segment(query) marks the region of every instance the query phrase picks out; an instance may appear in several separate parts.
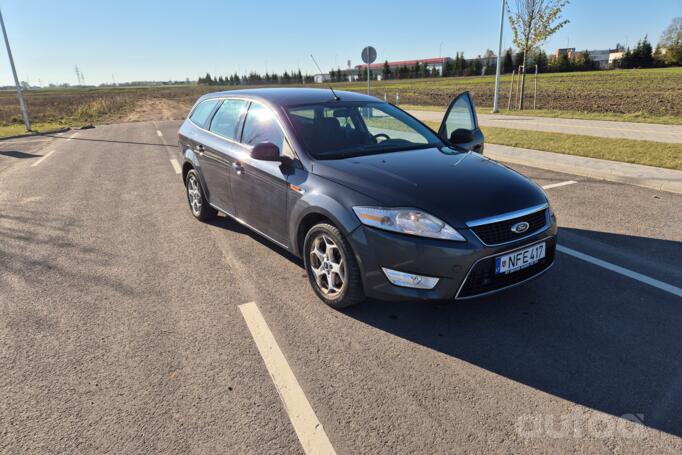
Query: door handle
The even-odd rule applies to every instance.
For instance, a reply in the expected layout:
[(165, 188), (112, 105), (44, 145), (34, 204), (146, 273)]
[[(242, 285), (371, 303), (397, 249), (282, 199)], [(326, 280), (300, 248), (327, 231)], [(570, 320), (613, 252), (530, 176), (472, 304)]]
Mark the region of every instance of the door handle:
[(203, 155), (204, 150), (205, 152), (205, 147), (202, 145), (200, 144), (196, 146), (195, 149), (199, 154), (199, 155)]
[(243, 166), (238, 162), (233, 162), (232, 165), (233, 169), (235, 170), (237, 175), (239, 175), (243, 174), (244, 170)]

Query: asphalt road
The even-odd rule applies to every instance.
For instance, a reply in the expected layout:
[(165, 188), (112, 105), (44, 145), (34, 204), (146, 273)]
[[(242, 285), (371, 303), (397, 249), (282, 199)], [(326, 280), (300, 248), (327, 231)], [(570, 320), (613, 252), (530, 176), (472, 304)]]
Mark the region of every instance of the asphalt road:
[[(327, 308), (313, 295), (299, 261), (224, 217), (209, 225), (194, 221), (187, 207), (182, 184), (170, 160), (175, 157), (177, 121), (104, 126), (37, 141), (0, 142), (0, 453), (303, 453), (303, 447), (278, 390), (240, 310), (246, 302), (255, 302), (336, 453), (481, 453), (485, 452), (678, 453), (682, 450), (682, 298), (673, 291), (682, 287), (682, 196), (522, 167), (515, 167), (543, 185), (577, 182), (546, 189), (559, 217), (561, 246), (637, 273), (634, 278), (562, 252), (553, 268), (541, 279), (502, 294), (465, 303), (401, 303), (370, 301), (343, 312)], [(650, 283), (671, 284), (667, 291)]]
[[(523, 116), (519, 115), (484, 114), (479, 112), (478, 117), (480, 126), (507, 128), (581, 135), (614, 138), (621, 138), (669, 143), (682, 143), (682, 125), (670, 125), (643, 123), (591, 120)], [(409, 110), (411, 114), (423, 121), (441, 122), (445, 112), (417, 110)]]

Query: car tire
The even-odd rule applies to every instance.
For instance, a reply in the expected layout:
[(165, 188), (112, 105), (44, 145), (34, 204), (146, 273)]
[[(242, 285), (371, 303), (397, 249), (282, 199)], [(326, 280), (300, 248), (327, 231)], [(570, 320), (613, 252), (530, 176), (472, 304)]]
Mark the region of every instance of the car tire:
[(209, 221), (213, 219), (217, 216), (217, 210), (210, 206), (207, 200), (197, 172), (192, 168), (187, 174), (185, 180), (186, 192), (190, 210), (194, 217), (203, 222)]
[(361, 278), (360, 270), (351, 247), (342, 234), (335, 226), (327, 223), (321, 223), (314, 226), (307, 232), (304, 242), (303, 254), (306, 271), (311, 285), (319, 298), (332, 308), (339, 309), (348, 307), (362, 302), (365, 298)]

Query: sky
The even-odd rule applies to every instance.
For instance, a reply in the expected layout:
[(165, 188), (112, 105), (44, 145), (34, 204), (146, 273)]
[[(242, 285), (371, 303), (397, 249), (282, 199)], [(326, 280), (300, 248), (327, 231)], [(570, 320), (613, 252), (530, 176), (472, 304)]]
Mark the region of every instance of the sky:
[[(326, 1), (322, 0), (253, 0), (247, 1), (161, 0), (0, 0), (2, 10), (20, 79), (35, 85), (53, 83), (76, 83), (75, 65), (79, 66), (87, 84), (148, 80), (175, 80), (194, 79), (207, 72), (218, 74), (296, 70), (311, 74), (318, 73), (310, 58), (312, 52), (323, 70), (361, 63), (360, 54), (363, 46), (372, 45), (378, 50), (378, 61), (452, 56), (461, 51), (468, 58), (483, 54), (487, 48), (497, 51), (501, 0), (361, 0)], [(571, 22), (542, 45), (547, 51), (562, 47), (585, 49), (606, 49), (619, 43), (633, 45), (647, 33), (654, 45), (674, 16), (682, 16), (682, 0), (573, 0), (563, 13)], [(3, 45), (0, 49), (0, 86), (13, 83), (6, 52)], [(505, 20), (504, 48), (512, 45), (510, 28)]]

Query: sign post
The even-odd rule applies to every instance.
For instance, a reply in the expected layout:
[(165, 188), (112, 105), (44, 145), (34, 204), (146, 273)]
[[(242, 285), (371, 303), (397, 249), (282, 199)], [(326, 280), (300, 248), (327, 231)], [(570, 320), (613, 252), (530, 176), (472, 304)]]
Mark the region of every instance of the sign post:
[(500, 25), (499, 40), (497, 60), (496, 71), (495, 86), (494, 99), (492, 113), (499, 113), (499, 102), (500, 80), (502, 64), (502, 39), (504, 23), (505, 11), (505, 0), (502, 0), (501, 12)]
[(367, 79), (368, 85), (367, 92), (370, 96), (370, 79), (371, 81), (370, 72), (370, 65), (376, 60), (377, 54), (376, 49), (371, 46), (366, 46), (362, 51), (361, 57), (363, 62), (367, 64)]
[(14, 80), (16, 85), (17, 95), (22, 113), (23, 118), (26, 130), (29, 132), (31, 131), (31, 125), (28, 114), (23, 97), (21, 85), (20, 84), (17, 75), (12, 54), (1, 11), (0, 12), (0, 27), (1, 25), (7, 51)]

